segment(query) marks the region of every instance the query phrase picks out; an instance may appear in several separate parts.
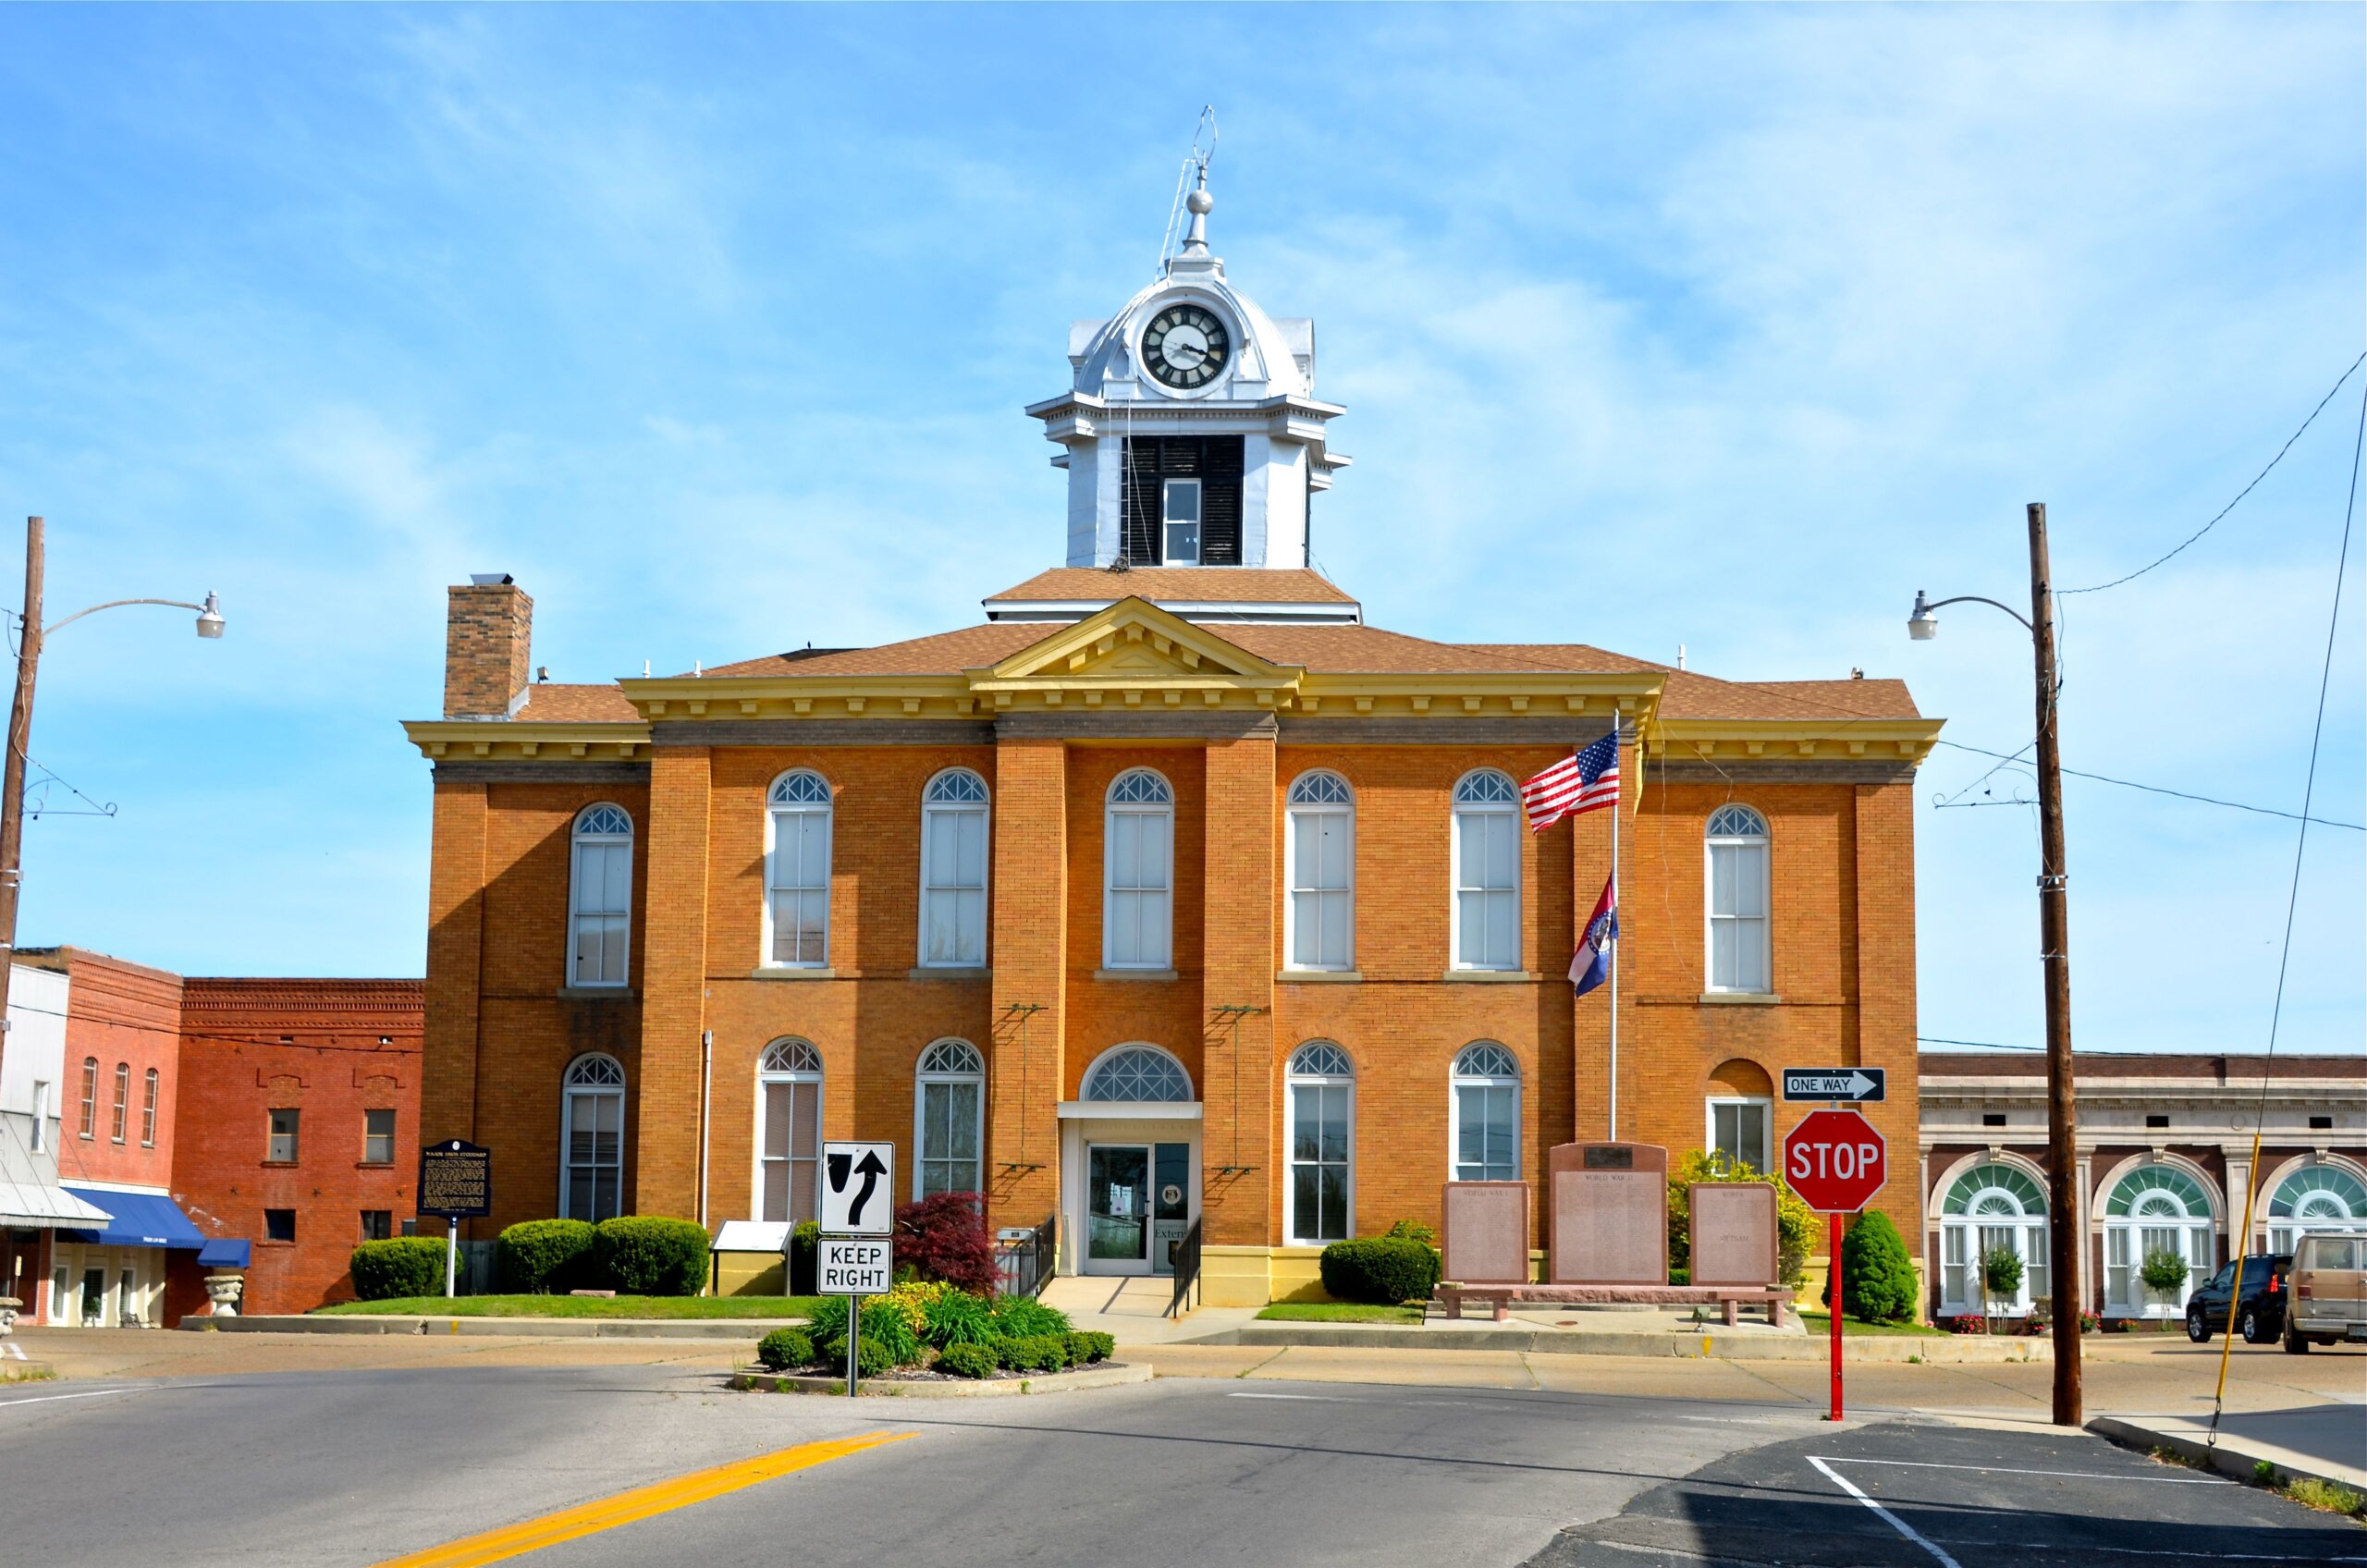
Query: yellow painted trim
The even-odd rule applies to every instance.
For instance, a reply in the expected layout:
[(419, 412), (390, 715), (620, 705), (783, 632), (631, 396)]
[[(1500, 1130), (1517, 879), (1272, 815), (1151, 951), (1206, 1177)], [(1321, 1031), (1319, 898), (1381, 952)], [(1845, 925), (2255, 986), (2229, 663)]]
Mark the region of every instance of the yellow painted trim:
[(509, 720), (439, 720), (404, 722), (405, 736), (430, 760), (533, 759), (556, 762), (646, 760), (651, 731), (647, 723), (541, 723)]
[(467, 1568), (500, 1562), (725, 1495), (762, 1482), (913, 1437), (914, 1433), (876, 1432), (851, 1438), (811, 1442), (696, 1472), (380, 1562), (374, 1568)]
[(1646, 741), (1650, 755), (1667, 759), (1715, 758), (1738, 762), (1858, 759), (1907, 760), (1918, 765), (1929, 755), (1945, 721), (1939, 718), (1856, 718), (1837, 714), (1828, 718), (1768, 720), (1716, 719), (1663, 719), (1648, 726)]
[[(974, 686), (984, 689), (1009, 682), (1060, 681), (1071, 675), (1070, 661), (1080, 655), (1092, 656), (1106, 637), (1113, 643), (1142, 640), (1129, 636), (1129, 628), (1140, 627), (1146, 638), (1163, 638), (1170, 647), (1188, 650), (1194, 659), (1175, 658), (1180, 674), (1227, 683), (1243, 682), (1274, 688), (1294, 685), (1306, 672), (1301, 667), (1274, 664), (1204, 628), (1131, 594), (984, 669), (968, 671)], [(1196, 660), (1217, 667), (1205, 674), (1197, 670)]]

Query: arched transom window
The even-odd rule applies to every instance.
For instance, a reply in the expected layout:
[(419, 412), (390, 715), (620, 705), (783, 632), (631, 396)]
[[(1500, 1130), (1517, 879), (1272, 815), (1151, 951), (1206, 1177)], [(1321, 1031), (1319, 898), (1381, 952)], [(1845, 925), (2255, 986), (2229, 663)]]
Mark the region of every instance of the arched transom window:
[(1708, 905), (1708, 990), (1715, 992), (1763, 993), (1772, 990), (1769, 924), (1769, 838), (1766, 820), (1749, 806), (1729, 803), (1711, 815), (1706, 832)]
[(1285, 823), (1289, 911), (1287, 967), (1343, 972), (1354, 968), (1355, 801), (1345, 778), (1327, 769), (1304, 774), (1292, 784)]
[(1108, 791), (1105, 817), (1105, 859), (1104, 960), (1105, 967), (1162, 970), (1171, 966), (1173, 794), (1166, 779), (1148, 769), (1132, 769), (1117, 777)]
[(915, 1071), (915, 1140), (914, 1198), (940, 1192), (981, 1193), (981, 1171), (984, 1062), (978, 1049), (964, 1040), (948, 1039), (935, 1042), (923, 1052)]
[[(2180, 1317), (2192, 1287), (2210, 1276), (2216, 1266), (2212, 1200), (2201, 1180), (2184, 1168), (2164, 1162), (2138, 1165), (2115, 1183), (2104, 1203), (2106, 1313), (2122, 1316)], [(2165, 1254), (2176, 1257), (2187, 1268), (2184, 1282), (2168, 1292), (2146, 1284), (2142, 1276), (2147, 1258)]]
[[(1943, 1313), (2020, 1315), (2049, 1296), (2046, 1200), (2038, 1179), (2017, 1166), (1994, 1162), (1974, 1166), (1952, 1182), (1941, 1204)], [(2025, 1266), (2022, 1284), (2011, 1298), (1984, 1297), (1981, 1258), (2000, 1246), (2017, 1255)]]
[(759, 1061), (758, 1083), (760, 1121), (754, 1211), (758, 1219), (772, 1222), (796, 1222), (816, 1218), (822, 1122), (823, 1060), (818, 1049), (808, 1041), (791, 1038), (776, 1041), (767, 1046)]
[(1174, 1103), (1190, 1102), (1196, 1098), (1188, 1072), (1174, 1056), (1155, 1047), (1138, 1045), (1118, 1047), (1104, 1055), (1086, 1073), (1081, 1091), (1082, 1100), (1106, 1102)]
[(985, 965), (987, 918), (988, 796), (983, 778), (968, 769), (955, 768), (935, 775), (925, 791), (923, 807), (919, 963), (925, 967), (976, 968)]
[(1515, 970), (1520, 962), (1520, 818), (1516, 790), (1508, 776), (1492, 768), (1466, 774), (1454, 790), (1453, 839), (1451, 849), (1453, 888), (1453, 966), (1465, 969)]
[(1453, 1181), (1511, 1181), (1519, 1179), (1520, 1069), (1512, 1052), (1499, 1043), (1481, 1041), (1466, 1047), (1454, 1059), (1451, 1079), (1453, 1158), (1450, 1167)]
[(621, 1213), (621, 1162), (625, 1076), (616, 1059), (597, 1052), (579, 1057), (568, 1066), (564, 1078), (561, 1149), (560, 1217), (598, 1222)]
[(768, 929), (765, 961), (769, 964), (796, 967), (828, 966), (833, 798), (828, 781), (811, 769), (797, 769), (777, 778), (769, 790), (766, 922)]
[(619, 806), (603, 802), (585, 807), (575, 818), (571, 836), (570, 985), (622, 986), (628, 980), (628, 950), (633, 831), (631, 816)]
[(2327, 1164), (2300, 1166), (2276, 1185), (2268, 1204), (2270, 1253), (2290, 1255), (2297, 1236), (2315, 1231), (2349, 1231), (2367, 1229), (2367, 1182), (2343, 1167)]
[(1346, 1052), (1335, 1043), (1320, 1041), (1305, 1044), (1292, 1055), (1286, 1072), (1289, 1125), (1289, 1182), (1285, 1189), (1286, 1228), (1289, 1245), (1318, 1245), (1348, 1238), (1353, 1232), (1354, 1071)]

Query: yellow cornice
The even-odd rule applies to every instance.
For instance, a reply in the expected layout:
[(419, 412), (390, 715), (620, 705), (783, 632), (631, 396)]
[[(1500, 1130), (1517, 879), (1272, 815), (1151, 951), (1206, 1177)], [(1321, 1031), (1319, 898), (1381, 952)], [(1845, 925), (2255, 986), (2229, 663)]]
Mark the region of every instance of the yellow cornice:
[(960, 673), (854, 675), (842, 673), (809, 676), (784, 674), (630, 679), (618, 682), (624, 694), (647, 719), (663, 722), (691, 719), (898, 717), (955, 718), (974, 716), (976, 704), (968, 683)]
[[(1192, 687), (1283, 689), (1294, 685), (1306, 673), (1302, 667), (1277, 664), (1137, 596), (1127, 596), (985, 668), (965, 671), (975, 690), (1026, 689), (1041, 681), (1065, 686), (1081, 678), (1089, 683), (1127, 682), (1137, 675), (1180, 680)], [(1135, 655), (1145, 668), (1123, 672), (1086, 673), (1092, 665), (1129, 655)]]
[(1907, 759), (1919, 766), (1932, 750), (1945, 720), (1932, 717), (1854, 718), (1836, 715), (1831, 717), (1797, 719), (1676, 718), (1661, 720), (1648, 728), (1645, 741), (1651, 755), (1674, 760), (1693, 758), (1788, 760)]
[(556, 762), (639, 760), (647, 759), (650, 732), (647, 723), (546, 723), (493, 720), (407, 721), (403, 727), (408, 739), (430, 760), (532, 759)]

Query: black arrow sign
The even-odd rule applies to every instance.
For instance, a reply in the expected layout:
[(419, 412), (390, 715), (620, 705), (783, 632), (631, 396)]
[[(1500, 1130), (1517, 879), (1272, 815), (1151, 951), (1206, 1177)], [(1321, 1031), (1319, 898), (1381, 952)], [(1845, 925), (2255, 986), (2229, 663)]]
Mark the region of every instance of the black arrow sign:
[[(879, 1160), (876, 1150), (865, 1150), (860, 1163), (854, 1164), (852, 1173), (862, 1177), (862, 1182), (847, 1210), (847, 1223), (851, 1228), (861, 1226), (864, 1210), (880, 1178), (887, 1174), (887, 1167)], [(848, 1157), (837, 1156), (832, 1158), (831, 1179), (834, 1189), (844, 1191), (848, 1176)]]

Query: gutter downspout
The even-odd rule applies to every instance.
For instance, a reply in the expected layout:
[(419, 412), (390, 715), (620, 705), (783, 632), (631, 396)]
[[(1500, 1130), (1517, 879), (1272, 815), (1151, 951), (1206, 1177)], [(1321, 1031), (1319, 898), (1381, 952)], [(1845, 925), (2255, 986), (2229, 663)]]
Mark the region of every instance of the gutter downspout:
[(700, 1146), (699, 1155), (698, 1219), (703, 1228), (707, 1224), (708, 1212), (709, 1121), (711, 1102), (713, 1033), (710, 1029), (702, 1034), (702, 1091), (699, 1127)]

